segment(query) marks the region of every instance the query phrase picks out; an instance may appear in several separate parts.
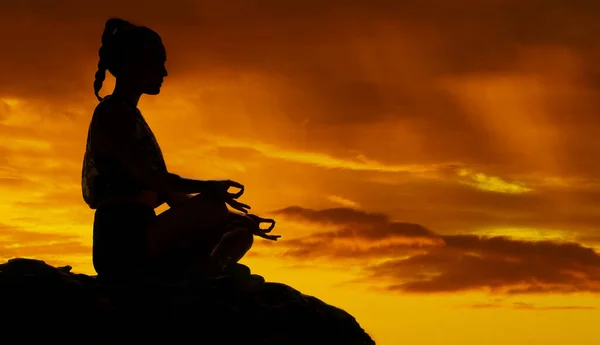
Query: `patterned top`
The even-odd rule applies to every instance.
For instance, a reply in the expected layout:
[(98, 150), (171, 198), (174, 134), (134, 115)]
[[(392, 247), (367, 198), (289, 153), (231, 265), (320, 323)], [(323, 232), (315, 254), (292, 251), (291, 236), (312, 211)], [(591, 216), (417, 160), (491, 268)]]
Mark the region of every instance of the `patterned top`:
[[(98, 155), (91, 150), (91, 146), (94, 125), (94, 121), (97, 115), (98, 109), (106, 105), (111, 101), (111, 97), (107, 96), (101, 102), (94, 113), (88, 131), (86, 147), (82, 168), (82, 192), (84, 200), (91, 209), (97, 209), (99, 201), (103, 198), (110, 196), (127, 195), (136, 195), (145, 189), (139, 182), (134, 179), (118, 161), (111, 157)], [(130, 106), (123, 101), (115, 100), (116, 102), (120, 102), (135, 114), (137, 122), (136, 125), (136, 140), (146, 153), (147, 160), (148, 159), (152, 169), (167, 172), (167, 168), (159, 145), (152, 131), (139, 110)], [(163, 204), (160, 199), (158, 205)]]

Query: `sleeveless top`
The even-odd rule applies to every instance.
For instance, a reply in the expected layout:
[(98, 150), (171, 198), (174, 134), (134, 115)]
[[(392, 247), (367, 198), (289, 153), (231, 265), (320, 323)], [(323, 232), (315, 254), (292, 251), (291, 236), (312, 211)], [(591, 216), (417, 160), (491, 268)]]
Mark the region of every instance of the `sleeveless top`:
[[(134, 196), (146, 189), (126, 171), (125, 167), (112, 157), (99, 155), (91, 150), (94, 128), (94, 122), (99, 108), (105, 106), (110, 102), (119, 102), (130, 110), (136, 118), (136, 142), (146, 152), (145, 156), (148, 160), (153, 170), (168, 171), (159, 145), (152, 131), (139, 110), (120, 100), (112, 100), (110, 96), (105, 96), (97, 107), (92, 118), (88, 131), (86, 147), (82, 168), (82, 178), (81, 182), (83, 198), (91, 209), (96, 209), (100, 200), (107, 197), (116, 197), (122, 195)], [(158, 205), (162, 204), (163, 200), (159, 200)]]

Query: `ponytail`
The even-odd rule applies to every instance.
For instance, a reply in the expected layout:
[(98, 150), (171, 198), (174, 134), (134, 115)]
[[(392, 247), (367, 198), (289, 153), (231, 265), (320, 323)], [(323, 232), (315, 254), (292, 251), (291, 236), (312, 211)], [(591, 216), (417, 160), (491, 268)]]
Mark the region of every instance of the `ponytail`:
[(135, 25), (122, 19), (116, 18), (111, 18), (106, 22), (102, 37), (102, 45), (99, 50), (99, 56), (98, 69), (95, 74), (94, 89), (94, 94), (100, 102), (103, 98), (99, 94), (106, 76), (106, 71), (108, 70), (112, 72), (116, 69), (116, 65), (119, 61), (114, 60), (117, 58), (115, 48), (115, 37), (122, 31), (129, 28), (135, 28)]

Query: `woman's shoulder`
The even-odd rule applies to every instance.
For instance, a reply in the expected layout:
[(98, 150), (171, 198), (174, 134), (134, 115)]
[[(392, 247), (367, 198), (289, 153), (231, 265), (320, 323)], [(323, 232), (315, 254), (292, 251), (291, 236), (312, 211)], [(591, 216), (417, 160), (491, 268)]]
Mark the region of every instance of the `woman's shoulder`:
[(96, 107), (94, 111), (95, 113), (98, 112), (102, 113), (109, 112), (134, 112), (137, 110), (130, 106), (125, 102), (121, 100), (116, 99), (109, 96), (105, 96)]
[(123, 116), (129, 114), (133, 114), (137, 113), (137, 109), (129, 105), (125, 102), (120, 100), (114, 99), (107, 96), (98, 104), (94, 110), (94, 117), (100, 117), (105, 118), (109, 117), (124, 118), (129, 118), (129, 116)]
[(97, 105), (92, 117), (88, 136), (93, 137), (92, 144), (93, 150), (97, 152), (104, 152), (103, 154), (107, 155), (118, 154), (114, 149), (114, 143), (120, 143), (117, 145), (129, 145), (136, 141), (140, 131), (138, 121), (136, 116), (132, 116), (131, 112), (126, 105), (108, 99), (102, 101)]

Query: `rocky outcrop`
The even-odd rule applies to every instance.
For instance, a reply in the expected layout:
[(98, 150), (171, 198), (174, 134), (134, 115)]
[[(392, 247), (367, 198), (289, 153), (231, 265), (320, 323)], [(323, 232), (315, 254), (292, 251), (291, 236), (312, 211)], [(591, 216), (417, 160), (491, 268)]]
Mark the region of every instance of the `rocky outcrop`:
[(38, 260), (24, 259), (13, 259), (0, 265), (0, 305), (2, 316), (2, 344), (25, 344), (35, 339), (50, 343), (56, 341), (61, 344), (184, 344), (291, 344), (329, 344), (367, 345), (375, 343), (350, 314), (311, 296), (306, 295), (284, 284), (267, 282), (262, 277), (250, 273), (248, 268), (240, 264), (237, 273), (224, 277), (191, 281), (141, 280), (124, 282), (103, 282), (91, 276), (72, 273), (69, 266), (56, 268)]

